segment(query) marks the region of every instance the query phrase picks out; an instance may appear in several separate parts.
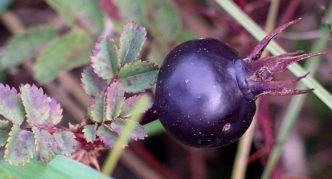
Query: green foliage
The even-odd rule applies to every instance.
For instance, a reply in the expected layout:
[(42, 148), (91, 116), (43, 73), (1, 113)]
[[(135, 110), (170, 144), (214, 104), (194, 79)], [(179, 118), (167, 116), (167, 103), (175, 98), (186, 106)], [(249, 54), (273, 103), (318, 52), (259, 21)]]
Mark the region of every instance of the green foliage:
[(72, 154), (75, 150), (75, 149), (77, 142), (75, 139), (75, 135), (72, 132), (68, 131), (58, 131), (60, 132), (55, 132), (53, 135), (57, 144), (58, 150), (61, 150), (58, 152), (64, 155), (67, 155)]
[(67, 24), (73, 28), (77, 27), (81, 27), (85, 29), (87, 32), (96, 36), (100, 34), (102, 32), (103, 28), (103, 17), (97, 1), (93, 0), (69, 0), (71, 1), (65, 0), (47, 0), (46, 2), (58, 12), (62, 18)]
[(57, 152), (57, 145), (55, 140), (53, 136), (48, 132), (44, 130), (39, 130), (38, 128), (34, 127), (32, 129), (35, 139), (37, 156), (38, 160), (44, 161), (48, 161), (54, 157), (56, 152)]
[(33, 156), (35, 151), (35, 146), (34, 148), (35, 141), (32, 132), (20, 129), (18, 125), (14, 125), (11, 130), (9, 134), (9, 137), (7, 143), (5, 147), (5, 152), (4, 157), (10, 164), (15, 165), (22, 165), (28, 162)]
[(97, 131), (97, 134), (103, 143), (110, 148), (112, 148), (114, 143), (118, 137), (118, 135), (110, 129), (107, 127), (103, 125), (99, 127)]
[(119, 72), (119, 64), (117, 52), (117, 48), (113, 40), (106, 38), (102, 38), (99, 43), (96, 43), (94, 49), (93, 54), (91, 58), (91, 61), (93, 68), (100, 77), (104, 79), (110, 79)]
[(119, 58), (121, 62), (121, 64), (132, 62), (136, 60), (146, 39), (146, 35), (147, 33), (144, 27), (140, 26), (133, 22), (128, 22), (130, 23), (127, 23), (122, 31), (120, 39)]
[[(88, 166), (66, 157), (61, 155), (57, 155), (56, 157), (47, 164), (36, 160), (32, 160), (32, 161), (23, 166), (13, 166), (2, 160), (0, 160), (0, 178), (2, 178), (2, 175), (7, 174), (7, 176), (11, 178), (22, 179), (78, 179), (76, 178), (83, 179), (87, 179), (98, 178), (102, 177), (101, 173)], [(105, 179), (110, 177), (103, 176)]]
[(104, 91), (106, 87), (106, 81), (98, 76), (93, 70), (94, 69), (90, 66), (86, 68), (85, 68), (82, 74), (81, 80), (82, 84), (82, 86), (87, 94), (91, 96), (96, 96), (100, 93)]
[(21, 101), (20, 102), (20, 97), (15, 89), (8, 86), (4, 86), (3, 84), (0, 84), (0, 114), (12, 122), (18, 125), (19, 125), (23, 122), (25, 115), (23, 105)]
[(43, 83), (47, 82), (55, 78), (59, 72), (66, 70), (70, 70), (71, 69), (87, 63), (90, 55), (90, 50), (92, 47), (92, 39), (86, 32), (76, 28), (71, 31), (63, 36), (56, 38), (48, 44), (42, 52), (38, 55), (35, 68), (35, 77), (39, 83)]
[(105, 99), (105, 95), (102, 93), (91, 100), (90, 108), (89, 106), (88, 112), (91, 120), (95, 121), (96, 122), (102, 122), (104, 118), (104, 113)]
[(0, 120), (0, 147), (3, 147), (6, 143), (9, 136), (8, 132), (9, 133), (8, 127), (9, 129), (9, 122), (5, 120)]
[(0, 64), (0, 69), (7, 69), (15, 66), (20, 64), (26, 60), (30, 59), (38, 52), (49, 42), (54, 38), (55, 38), (57, 34), (57, 30), (54, 27), (50, 26), (43, 26), (45, 27), (32, 28), (21, 34), (18, 34), (12, 37), (10, 41), (8, 42), (2, 55), (0, 59), (1, 65)]
[(158, 72), (158, 68), (153, 64), (148, 62), (142, 61), (137, 61), (135, 62), (126, 64), (121, 68), (119, 73), (120, 81), (124, 86), (125, 87), (125, 91), (130, 93), (134, 93), (143, 91), (151, 87), (156, 81)]
[(119, 83), (118, 82), (114, 82), (110, 84), (111, 85), (107, 88), (106, 95), (106, 101), (105, 105), (106, 113), (105, 120), (112, 121), (113, 119), (118, 117), (121, 111), (121, 109), (124, 99), (124, 90), (123, 86)]
[(96, 135), (97, 125), (93, 124), (89, 124), (91, 125), (85, 125), (83, 129), (84, 136), (87, 141), (87, 142), (91, 142), (95, 140), (96, 139)]
[[(111, 124), (111, 128), (119, 135), (123, 132), (124, 126), (125, 128), (126, 123), (133, 123), (135, 124), (131, 124), (135, 126), (129, 135), (130, 138), (136, 140), (143, 139), (148, 136), (143, 126), (139, 125), (140, 124), (136, 121), (130, 120), (126, 120), (119, 118), (117, 119), (115, 119)], [(141, 108), (144, 110), (145, 106)]]

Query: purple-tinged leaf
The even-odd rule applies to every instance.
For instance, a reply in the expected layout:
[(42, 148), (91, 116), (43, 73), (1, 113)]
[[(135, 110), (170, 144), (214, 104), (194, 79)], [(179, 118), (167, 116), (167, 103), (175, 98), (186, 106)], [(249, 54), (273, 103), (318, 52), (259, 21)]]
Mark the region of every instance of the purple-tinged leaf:
[(106, 120), (110, 121), (115, 118), (118, 117), (121, 111), (121, 108), (123, 104), (124, 98), (124, 90), (123, 86), (119, 83), (118, 82), (114, 82), (110, 84), (111, 85), (107, 88), (106, 95), (106, 104), (105, 108), (106, 112)]
[(68, 131), (60, 131), (62, 132), (57, 132), (53, 134), (53, 135), (55, 139), (61, 154), (65, 155), (69, 155), (75, 151), (75, 147), (77, 142), (76, 143), (75, 136), (72, 132)]
[[(140, 96), (138, 95), (134, 95), (136, 96), (132, 96), (126, 99), (125, 99), (124, 103), (122, 107), (120, 116), (124, 118), (126, 118), (130, 117), (133, 109), (136, 104), (140, 98)], [(152, 107), (153, 103), (152, 101), (149, 101), (149, 105), (145, 106), (144, 110), (141, 112), (143, 113), (150, 109)]]
[(58, 102), (53, 98), (48, 98), (49, 100), (50, 112), (48, 121), (54, 125), (58, 124), (61, 120), (62, 118), (62, 114), (63, 110)]
[(117, 48), (113, 40), (112, 40), (108, 38), (104, 38), (99, 41), (101, 42), (96, 43), (94, 49), (93, 48), (93, 53), (91, 57), (92, 66), (95, 72), (102, 78), (106, 80), (108, 80), (115, 76), (118, 73), (119, 69), (119, 61), (117, 55)]
[(35, 150), (35, 141), (32, 132), (20, 129), (18, 125), (14, 125), (11, 129), (7, 143), (5, 149), (5, 153), (4, 157), (6, 161), (13, 165), (22, 165), (26, 163), (33, 157)]
[(20, 87), (21, 94), (21, 98), (26, 112), (27, 122), (32, 126), (36, 126), (40, 128), (45, 128), (53, 126), (52, 122), (48, 120), (50, 115), (50, 111), (49, 98), (46, 96), (41, 88), (37, 88), (35, 85), (29, 86), (31, 85), (24, 85)]
[(123, 129), (127, 122), (128, 123), (135, 123), (135, 127), (136, 126), (132, 132), (131, 132), (129, 136), (130, 138), (135, 140), (144, 139), (146, 136), (147, 138), (147, 132), (144, 127), (137, 122), (137, 121), (130, 120), (128, 119), (126, 120), (119, 118), (117, 119), (116, 119), (111, 123), (111, 127), (113, 131), (117, 133), (119, 135), (121, 135)]
[(25, 117), (25, 114), (23, 105), (21, 101), (20, 97), (17, 92), (14, 88), (11, 89), (10, 87), (6, 85), (0, 84), (0, 114), (12, 122), (18, 125), (20, 125), (23, 121)]
[(91, 103), (88, 109), (88, 112), (90, 119), (96, 122), (102, 122), (104, 117), (105, 99), (105, 95), (102, 93), (101, 93), (95, 97), (95, 98), (91, 100)]
[(85, 125), (83, 129), (84, 138), (85, 138), (87, 142), (92, 142), (96, 139), (97, 125), (95, 124), (91, 124), (89, 125)]
[(141, 92), (147, 89), (152, 87), (152, 85), (156, 82), (158, 73), (158, 69), (154, 64), (146, 62), (138, 61), (137, 61), (133, 63), (129, 63), (125, 65), (121, 68), (119, 73), (120, 81), (124, 86), (126, 92), (131, 93)]
[(97, 96), (97, 95), (105, 90), (107, 85), (105, 80), (99, 77), (93, 70), (91, 66), (89, 66), (85, 68), (82, 74), (81, 80), (82, 86), (87, 94), (91, 96)]
[(120, 39), (119, 58), (121, 62), (121, 64), (123, 64), (135, 61), (139, 55), (142, 47), (146, 39), (146, 35), (147, 33), (145, 28), (133, 22), (128, 22), (130, 23), (127, 23), (122, 31)]
[(116, 133), (112, 131), (108, 128), (102, 125), (102, 126), (99, 127), (97, 131), (97, 134), (103, 143), (110, 148), (112, 148), (114, 143), (117, 139), (118, 137)]
[(5, 120), (0, 120), (0, 147), (3, 147), (6, 143), (9, 136), (9, 122)]
[(51, 160), (55, 155), (58, 150), (58, 146), (55, 139), (48, 131), (44, 130), (40, 130), (36, 127), (33, 127), (32, 129), (35, 139), (36, 148), (37, 156), (38, 160), (45, 161), (45, 162)]

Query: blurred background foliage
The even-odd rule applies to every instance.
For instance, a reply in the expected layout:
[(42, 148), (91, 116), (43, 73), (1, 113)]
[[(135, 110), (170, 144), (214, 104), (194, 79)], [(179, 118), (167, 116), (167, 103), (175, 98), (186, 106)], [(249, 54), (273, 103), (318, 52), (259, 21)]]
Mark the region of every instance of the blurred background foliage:
[[(204, 37), (213, 37), (230, 45), (241, 55), (247, 54), (258, 42), (240, 25), (214, 0), (70, 0), (0, 0), (0, 81), (17, 87), (22, 83), (37, 83), (44, 88), (50, 96), (54, 96), (64, 107), (64, 124), (77, 122), (83, 119), (90, 99), (81, 88), (79, 80), (83, 67), (88, 64), (93, 44), (102, 36), (108, 35), (118, 41), (122, 26), (128, 21), (134, 21), (146, 27), (148, 31), (148, 40), (144, 47), (142, 57), (161, 65), (166, 54), (174, 46), (186, 40)], [(276, 136), (282, 132), (282, 121), (291, 121), (286, 118), (298, 119), (291, 127), (281, 151), (281, 159), (272, 166), (272, 178), (332, 178), (332, 114), (330, 109), (313, 94), (309, 94), (307, 98), (303, 97), (301, 102), (293, 102), (289, 105), (291, 97), (267, 97), (262, 99), (257, 115), (258, 123), (250, 150), (246, 178), (260, 178), (268, 161), (268, 157), (276, 141)], [(196, 149), (181, 145), (164, 132), (157, 120), (146, 126), (151, 136), (143, 142), (132, 142), (124, 152), (113, 175), (116, 178), (231, 178), (238, 143), (219, 149)], [(304, 61), (301, 65), (306, 65), (308, 71), (314, 74), (316, 70), (315, 79), (330, 92), (332, 91), (332, 62), (331, 43), (329, 35), (332, 17), (328, 11), (331, 2), (327, 0), (280, 0), (275, 19), (276, 27), (298, 17), (303, 17), (302, 21), (278, 36), (277, 41), (288, 51), (303, 50), (307, 52), (324, 50), (328, 53), (323, 58)], [(261, 26), (265, 25), (272, 0), (234, 0), (238, 7)], [(17, 177), (15, 169), (0, 162), (0, 172), (4, 170), (3, 178)], [(282, 73), (277, 78), (287, 79), (292, 73)], [(57, 157), (53, 163), (63, 165), (61, 162), (71, 159), (61, 159)], [(103, 164), (105, 156), (103, 153), (99, 162)], [(72, 170), (80, 173), (86, 170)], [(28, 167), (27, 172), (34, 173)]]

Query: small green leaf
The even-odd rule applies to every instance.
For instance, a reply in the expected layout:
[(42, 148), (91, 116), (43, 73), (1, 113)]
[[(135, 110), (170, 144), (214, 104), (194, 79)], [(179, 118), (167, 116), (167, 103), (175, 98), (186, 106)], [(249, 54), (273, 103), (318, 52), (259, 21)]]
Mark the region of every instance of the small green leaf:
[(132, 62), (136, 60), (140, 53), (142, 47), (146, 39), (146, 35), (147, 33), (145, 28), (133, 22), (128, 22), (130, 23), (127, 23), (122, 31), (120, 39), (119, 58), (122, 64)]
[(8, 43), (6, 46), (0, 59), (0, 69), (7, 69), (13, 67), (22, 63), (26, 60), (30, 59), (35, 56), (37, 52), (38, 52), (49, 42), (57, 35), (57, 29), (51, 26), (44, 26), (46, 27), (41, 27), (30, 29), (25, 32), (22, 34), (18, 34), (13, 37), (12, 38)]
[[(136, 95), (134, 96), (132, 96), (126, 99), (125, 98), (124, 105), (123, 104), (121, 112), (120, 116), (124, 118), (126, 118), (130, 117), (134, 107), (140, 98), (140, 96)], [(145, 109), (141, 112), (143, 113), (150, 109), (152, 107), (153, 103), (154, 102), (150, 101), (149, 105), (145, 106)]]
[(35, 143), (34, 139), (33, 134), (32, 132), (20, 129), (18, 125), (14, 125), (10, 131), (8, 141), (5, 148), (5, 153), (4, 157), (10, 164), (15, 165), (22, 165), (26, 163), (32, 158), (35, 151)]
[(84, 136), (87, 141), (88, 142), (92, 142), (96, 139), (96, 135), (97, 125), (93, 124), (89, 124), (91, 125), (85, 125), (83, 129), (83, 132)]
[(109, 129), (109, 128), (102, 125), (102, 126), (99, 127), (97, 131), (97, 134), (103, 143), (110, 148), (112, 148), (114, 143), (117, 139), (118, 138), (117, 134)]
[(102, 78), (106, 80), (110, 79), (118, 73), (119, 69), (119, 61), (117, 55), (117, 49), (115, 44), (114, 41), (108, 38), (103, 38), (97, 43), (95, 45), (91, 59), (92, 64), (91, 64), (95, 72)]
[(102, 122), (104, 117), (104, 111), (105, 99), (105, 95), (102, 93), (101, 93), (95, 97), (95, 98), (91, 100), (91, 103), (88, 109), (88, 113), (90, 117), (90, 119), (96, 122)]
[(48, 132), (45, 130), (39, 130), (38, 128), (34, 127), (32, 127), (32, 130), (34, 134), (36, 147), (37, 156), (38, 160), (44, 161), (45, 162), (51, 160), (55, 155), (58, 150), (58, 146), (56, 142), (54, 137)]
[(6, 143), (9, 136), (9, 127), (8, 129), (9, 125), (9, 122), (5, 120), (0, 120), (0, 147), (3, 147)]
[(102, 32), (104, 24), (104, 20), (100, 9), (98, 3), (98, 1), (92, 0), (47, 0), (46, 2), (58, 12), (62, 18), (69, 26), (73, 27), (77, 26), (82, 27), (88, 32), (96, 36), (100, 34)]
[(81, 80), (82, 86), (87, 94), (91, 96), (97, 96), (97, 95), (105, 90), (107, 85), (105, 80), (99, 77), (93, 70), (91, 66), (89, 66), (85, 68), (82, 74)]
[(63, 36), (56, 38), (48, 44), (38, 56), (36, 62), (34, 74), (38, 82), (43, 83), (47, 82), (54, 79), (61, 71), (69, 70), (87, 63), (89, 61), (90, 53), (92, 46), (92, 38), (84, 31), (80, 29), (76, 28), (71, 31)]
[(151, 88), (154, 83), (156, 82), (158, 73), (158, 68), (154, 65), (150, 63), (146, 62), (138, 61), (136, 62), (127, 64), (121, 68), (119, 73), (120, 81), (124, 86), (125, 87), (125, 91), (129, 93), (134, 93), (143, 91), (146, 89)]
[(38, 88), (34, 85), (31, 86), (27, 84), (26, 85), (22, 85), (20, 88), (21, 94), (21, 98), (26, 112), (27, 122), (32, 126), (36, 126), (40, 127), (45, 128), (52, 126), (53, 126), (52, 122), (48, 120), (50, 115), (50, 111), (49, 98), (46, 96), (41, 88)]
[(61, 131), (53, 134), (53, 135), (55, 139), (61, 154), (68, 155), (74, 152), (75, 150), (76, 143), (75, 136), (72, 132), (68, 131)]
[(20, 97), (15, 89), (10, 87), (6, 85), (0, 84), (0, 114), (2, 115), (9, 120), (18, 125), (20, 125), (23, 121), (25, 117), (25, 114), (23, 105), (21, 101)]
[(130, 120), (126, 120), (118, 118), (119, 119), (115, 119), (111, 124), (111, 127), (113, 131), (117, 133), (118, 135), (122, 135), (121, 134), (126, 123), (135, 123), (134, 125), (135, 127), (131, 133), (130, 133), (129, 137), (132, 139), (136, 140), (141, 139), (145, 139), (143, 138), (147, 137), (147, 132), (142, 125), (141, 125), (136, 121)]
[(106, 120), (110, 121), (115, 118), (118, 117), (121, 111), (121, 108), (123, 104), (124, 98), (124, 90), (123, 86), (119, 83), (118, 82), (114, 82), (110, 84), (111, 85), (107, 88), (106, 95), (106, 102), (105, 106), (106, 114)]
[(128, 20), (126, 21), (131, 20), (141, 24), (143, 24), (145, 20), (145, 17), (143, 9), (144, 9), (143, 4), (140, 0), (114, 0), (115, 3), (119, 9), (119, 11), (123, 19)]
[(176, 10), (175, 5), (174, 7), (173, 1), (169, 0), (157, 0), (159, 1), (151, 0), (147, 0), (145, 4), (147, 5), (150, 10), (150, 14), (149, 14), (152, 19), (153, 19), (153, 23), (165, 38), (165, 39), (170, 40), (178, 40), (180, 33), (183, 31), (179, 17), (181, 17)]

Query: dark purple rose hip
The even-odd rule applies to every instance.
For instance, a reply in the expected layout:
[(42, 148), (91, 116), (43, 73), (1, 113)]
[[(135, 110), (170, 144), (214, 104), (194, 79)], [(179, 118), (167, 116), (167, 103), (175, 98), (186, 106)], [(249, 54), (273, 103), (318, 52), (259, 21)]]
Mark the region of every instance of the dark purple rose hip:
[(291, 80), (279, 81), (272, 81), (272, 74), (282, 72), (286, 70), (287, 65), (297, 61), (315, 56), (321, 55), (321, 53), (309, 54), (299, 54), (302, 52), (294, 52), (276, 56), (261, 58), (261, 54), (267, 45), (277, 34), (299, 20), (295, 20), (276, 29), (263, 39), (259, 43), (249, 55), (245, 57), (241, 57), (231, 48), (219, 41), (214, 39), (200, 39), (188, 41), (181, 44), (174, 48), (167, 56), (160, 70), (157, 83), (156, 90), (155, 105), (161, 122), (168, 132), (186, 144), (197, 147), (220, 147), (231, 143), (239, 139), (244, 133), (250, 125), (256, 110), (255, 101), (259, 95), (290, 95), (306, 93), (312, 91), (312, 89), (307, 89), (301, 90), (285, 88), (286, 85), (293, 84), (305, 76), (299, 77)]

